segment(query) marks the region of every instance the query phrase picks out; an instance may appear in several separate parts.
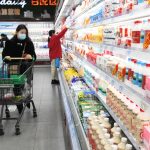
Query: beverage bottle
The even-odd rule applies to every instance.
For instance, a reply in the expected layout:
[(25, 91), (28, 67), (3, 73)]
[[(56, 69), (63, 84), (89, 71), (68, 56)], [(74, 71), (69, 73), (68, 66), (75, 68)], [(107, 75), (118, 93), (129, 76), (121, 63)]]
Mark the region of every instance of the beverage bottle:
[(107, 129), (104, 128), (103, 124), (101, 124), (99, 130), (100, 128), (100, 132), (98, 134), (99, 139), (102, 140), (104, 136), (104, 134), (108, 133), (107, 132)]
[(116, 132), (116, 128), (119, 127), (117, 123), (114, 123), (114, 127), (111, 129), (111, 133), (112, 135)]
[(118, 145), (121, 141), (121, 134), (119, 132), (115, 132), (113, 138), (112, 139), (114, 144)]
[(105, 150), (112, 150), (113, 140), (112, 139), (108, 139), (108, 141), (106, 145), (104, 147)]
[(98, 146), (99, 148), (103, 149), (102, 140), (104, 139), (104, 135), (107, 134), (107, 129), (103, 128), (99, 134), (98, 137), (99, 141), (100, 141)]
[(136, 125), (138, 124), (137, 119), (137, 117), (140, 112), (140, 108), (139, 107), (135, 105), (135, 106), (133, 110), (133, 114), (131, 127), (131, 131), (134, 136), (137, 130)]
[(118, 146), (116, 145), (112, 145), (112, 150), (118, 150)]
[(104, 124), (103, 122), (104, 128), (106, 128), (108, 131), (109, 133), (111, 129), (111, 124), (109, 122), (109, 118), (104, 118)]
[(124, 150), (132, 150), (132, 145), (130, 144), (126, 144), (126, 149)]
[(144, 112), (140, 112), (138, 116), (137, 117), (137, 121), (138, 123), (136, 127), (137, 131), (136, 132), (136, 138), (139, 143), (141, 143), (143, 139), (142, 140), (144, 126), (146, 126), (150, 124), (150, 115), (149, 114)]
[(125, 150), (126, 148), (127, 140), (128, 139), (123, 137), (121, 140), (121, 143), (118, 144), (118, 150)]
[[(116, 128), (116, 132), (120, 133), (121, 136), (121, 129), (122, 128), (118, 127)], [(114, 137), (115, 135), (115, 131), (113, 135)]]
[(99, 119), (99, 123), (102, 124), (106, 123), (105, 122), (104, 118), (105, 119), (106, 118), (106, 114), (101, 114), (98, 119)]
[(106, 116), (104, 111), (102, 110), (101, 109), (100, 114), (98, 117), (99, 122), (101, 125), (105, 116)]
[(109, 138), (110, 140), (110, 134), (106, 133), (105, 135), (104, 133), (104, 136), (102, 140), (101, 139), (101, 144), (104, 149), (105, 145), (109, 144), (108, 143)]

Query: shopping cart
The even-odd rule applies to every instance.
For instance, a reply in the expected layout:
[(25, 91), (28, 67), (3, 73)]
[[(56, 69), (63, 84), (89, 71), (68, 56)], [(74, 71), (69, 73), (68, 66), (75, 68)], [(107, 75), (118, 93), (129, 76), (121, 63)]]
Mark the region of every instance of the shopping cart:
[[(4, 61), (0, 67), (0, 104), (1, 108), (0, 121), (0, 135), (4, 135), (4, 131), (2, 121), (5, 120), (15, 120), (17, 121), (15, 127), (16, 131), (15, 134), (18, 135), (21, 133), (20, 130), (20, 123), (23, 116), (25, 110), (28, 104), (29, 105), (31, 103), (33, 107), (33, 117), (37, 117), (37, 113), (36, 110), (35, 105), (32, 99), (33, 97), (33, 66), (34, 62), (30, 62), (25, 60), (22, 58), (11, 58), (11, 61)], [(23, 104), (23, 109), (17, 118), (13, 118), (10, 116), (10, 112), (8, 108), (9, 105), (21, 105), (19, 104)], [(4, 107), (5, 109), (6, 117), (2, 117), (4, 116)]]

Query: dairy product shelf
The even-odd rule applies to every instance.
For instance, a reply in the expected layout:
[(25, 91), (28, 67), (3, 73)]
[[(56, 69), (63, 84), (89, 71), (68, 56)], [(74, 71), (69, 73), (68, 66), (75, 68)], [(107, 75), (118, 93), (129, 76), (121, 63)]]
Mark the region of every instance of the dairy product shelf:
[(71, 114), (71, 115), (68, 121), (70, 125), (71, 123), (72, 125), (71, 121), (73, 118), (74, 124), (73, 130), (76, 130), (76, 135), (77, 137), (74, 137), (75, 135), (73, 135), (72, 140), (73, 140), (72, 142), (74, 142), (75, 139), (78, 140), (76, 139), (78, 136), (80, 146), (79, 148), (79, 144), (78, 146), (76, 142), (75, 144), (77, 145), (73, 145), (74, 149), (75, 148), (74, 150), (90, 150), (90, 148), (89, 143), (85, 134), (85, 132), (81, 123), (79, 115), (75, 106), (73, 98), (70, 93), (71, 93), (65, 78), (63, 72), (60, 70), (58, 71), (60, 84), (62, 92), (64, 99), (67, 99), (65, 103), (66, 106), (67, 104), (69, 108), (68, 109), (70, 108), (70, 112), (67, 110), (66, 114)]
[(91, 4), (85, 8), (82, 12), (73, 17), (73, 21), (74, 20), (78, 18), (87, 12), (92, 8), (97, 5), (100, 1), (101, 0), (93, 0), (95, 1), (91, 2)]
[[(105, 102), (106, 100), (106, 96), (105, 96), (100, 93), (97, 93), (96, 91), (96, 96), (104, 106), (107, 110), (109, 113), (117, 123), (120, 127), (124, 133), (128, 138), (129, 140), (133, 145), (136, 150), (140, 150), (141, 148), (141, 146), (137, 143), (135, 138), (133, 136), (123, 124), (122, 122), (115, 114), (109, 107)], [(91, 89), (92, 90), (94, 90), (95, 91), (93, 87), (89, 84), (87, 83), (89, 82), (86, 82), (87, 84)]]
[[(150, 8), (147, 8), (143, 9), (135, 10), (128, 14), (126, 14), (119, 16), (114, 17), (105, 19), (103, 19), (100, 21), (99, 22), (86, 25), (82, 26), (74, 27), (71, 29), (80, 29), (91, 28), (103, 25), (107, 25), (111, 24), (120, 23), (133, 20), (142, 18), (149, 17), (150, 15)], [(79, 17), (82, 15), (77, 16)]]
[(115, 56), (119, 56), (121, 58), (125, 59), (131, 57), (129, 58), (134, 58), (145, 62), (149, 62), (150, 54), (150, 49), (145, 50), (138, 48), (140, 49), (136, 48), (128, 48), (120, 47), (113, 45), (106, 44), (100, 43), (91, 42), (87, 41), (74, 41), (70, 39), (69, 41), (69, 39), (65, 41), (71, 42), (75, 44), (84, 44), (90, 46), (97, 47), (101, 49), (105, 49), (110, 51), (113, 52), (114, 57)]
[(74, 43), (86, 44), (87, 45), (102, 48), (100, 49), (104, 49), (112, 51), (115, 56), (118, 56), (126, 59), (128, 57), (139, 59), (142, 61), (146, 61), (149, 62), (150, 54), (150, 49), (146, 50), (135, 48), (128, 48), (120, 47), (113, 45), (98, 43), (91, 42), (85, 41), (75, 41)]
[[(149, 113), (150, 111), (150, 102), (149, 98), (144, 97), (144, 96), (133, 88), (118, 80), (111, 75), (107, 72), (103, 70), (102, 70), (95, 65), (94, 65), (78, 54), (74, 52), (73, 54), (79, 59), (80, 59), (82, 63), (81, 65), (84, 67), (89, 66), (93, 71), (94, 72), (98, 73), (101, 76), (111, 85), (113, 86), (119, 91), (125, 95), (129, 97), (128, 98), (134, 101), (140, 108)], [(72, 54), (72, 51), (71, 52)]]
[[(106, 96), (102, 95), (101, 93), (96, 91), (95, 90), (92, 85), (88, 83), (88, 80), (87, 82), (85, 78), (86, 83), (92, 91), (95, 91), (95, 96), (96, 96), (107, 110), (109, 113), (117, 123), (120, 127), (124, 133), (128, 138), (129, 140), (133, 145), (136, 150), (141, 150), (141, 149), (143, 150), (143, 147), (139, 145), (136, 141), (136, 140), (133, 136), (124, 125), (122, 122), (116, 115), (109, 107), (106, 103)], [(76, 65), (75, 67), (74, 63), (72, 63), (75, 68), (77, 69), (77, 70), (78, 72), (78, 68), (76, 68)]]

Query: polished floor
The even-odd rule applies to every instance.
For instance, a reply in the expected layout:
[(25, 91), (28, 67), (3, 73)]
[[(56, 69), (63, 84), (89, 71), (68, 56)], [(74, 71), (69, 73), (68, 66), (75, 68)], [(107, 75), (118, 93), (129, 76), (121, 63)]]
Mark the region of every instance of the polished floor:
[[(21, 127), (21, 131), (22, 131), (21, 135), (17, 136), (13, 133), (15, 132), (14, 128), (15, 122), (13, 121), (8, 121), (4, 122), (5, 134), (4, 136), (0, 137), (0, 150), (67, 150), (65, 147), (64, 135), (63, 130), (63, 122), (61, 108), (61, 98), (60, 98), (58, 86), (54, 86), (52, 87), (50, 83), (50, 73), (49, 68), (35, 68), (34, 71), (34, 98), (35, 104), (37, 108), (38, 116), (36, 119), (32, 117), (32, 111), (26, 110), (25, 114), (22, 121)], [(10, 110), (12, 111), (12, 115), (17, 115), (17, 111), (13, 112), (14, 111), (11, 107)]]

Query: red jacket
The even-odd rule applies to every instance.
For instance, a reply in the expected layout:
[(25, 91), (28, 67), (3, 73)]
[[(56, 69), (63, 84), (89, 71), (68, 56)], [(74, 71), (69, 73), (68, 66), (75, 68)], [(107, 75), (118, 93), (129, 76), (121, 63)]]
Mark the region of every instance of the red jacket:
[(63, 29), (58, 35), (53, 35), (51, 38), (49, 44), (48, 42), (49, 52), (49, 56), (51, 61), (54, 59), (58, 58), (62, 58), (62, 51), (60, 39), (63, 37), (67, 30), (67, 28)]

